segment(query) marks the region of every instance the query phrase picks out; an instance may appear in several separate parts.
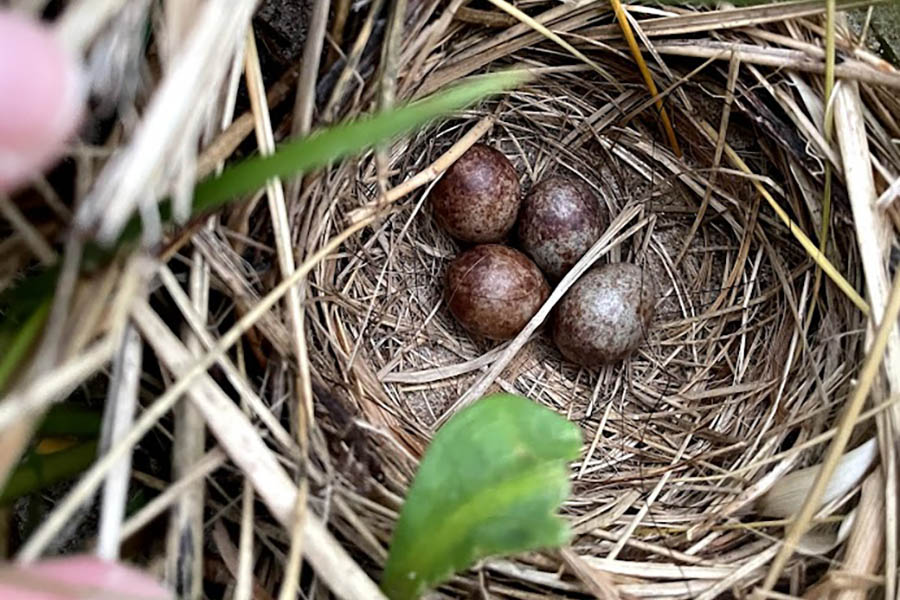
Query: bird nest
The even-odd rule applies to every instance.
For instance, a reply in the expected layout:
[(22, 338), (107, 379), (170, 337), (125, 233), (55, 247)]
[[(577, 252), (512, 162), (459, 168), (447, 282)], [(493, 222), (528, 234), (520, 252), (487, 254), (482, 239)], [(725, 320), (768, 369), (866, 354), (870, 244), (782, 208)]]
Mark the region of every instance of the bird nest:
[[(820, 53), (817, 17), (740, 31), (725, 29), (710, 39), (651, 38), (652, 64), (683, 155), (670, 148), (656, 107), (605, 9), (560, 6), (547, 22), (607, 71), (602, 74), (525, 25), (452, 26), (424, 62), (434, 66), (420, 87), (426, 90), (466, 72), (525, 64), (537, 74), (529, 84), (395, 143), (381, 172), (374, 155), (332, 172), (320, 183), (331, 204), (312, 220), (311, 230), (330, 234), (370, 210), (380, 214), (372, 228), (343, 244), (341, 259), (319, 266), (309, 277), (313, 297), (318, 369), (379, 433), (378, 461), (402, 484), (434, 432), (450, 416), (485, 393), (502, 391), (526, 396), (579, 424), (586, 444), (572, 468), (573, 492), (563, 512), (574, 528), (573, 552), (623, 596), (687, 598), (740, 594), (760, 582), (792, 512), (770, 502), (777, 478), (821, 460), (825, 446), (802, 444), (832, 428), (850, 394), (863, 351), (865, 317), (850, 297), (826, 277), (799, 238), (821, 239), (824, 168), (838, 146), (823, 145), (818, 123), (823, 110), (822, 77), (791, 68), (792, 63), (761, 66), (754, 55), (799, 46), (805, 53)], [(609, 213), (613, 224), (575, 271), (605, 262), (639, 263), (663, 292), (640, 350), (624, 361), (590, 371), (564, 360), (543, 325), (560, 295), (577, 279), (568, 276), (521, 335), (503, 344), (471, 336), (449, 315), (443, 282), (449, 263), (464, 249), (436, 224), (429, 206), (430, 184), (385, 204), (378, 173), (394, 184), (443, 168), (476, 140), (501, 150), (516, 166), (524, 192), (545, 177), (564, 174), (587, 183)], [(485, 563), (469, 584), (458, 580), (457, 594), (478, 582), (502, 596), (525, 598), (574, 595), (597, 589), (554, 554)], [(827, 256), (853, 289), (863, 290), (861, 262), (838, 157)], [(819, 532), (835, 539), (791, 560), (789, 592), (799, 594), (844, 562), (843, 534)], [(648, 20), (644, 32), (692, 30), (698, 14)], [(711, 21), (742, 23), (736, 13), (767, 23), (772, 15), (751, 11), (721, 11)], [(388, 540), (390, 523), (372, 514), (363, 519), (382, 540)], [(888, 129), (887, 112), (870, 110), (867, 122)], [(855, 504), (858, 487), (841, 494), (845, 513)], [(864, 87), (864, 96), (892, 103), (878, 88)], [(884, 160), (897, 153), (886, 146)]]
[[(168, 562), (215, 585), (247, 584), (248, 570), (235, 566), (250, 527), (262, 543), (252, 581), (257, 597), (274, 597), (286, 570), (297, 583), (295, 541), (329, 588), (357, 589), (327, 533), (292, 523), (296, 501), (323, 520), (356, 563), (377, 580), (403, 496), (434, 433), (447, 419), (485, 394), (501, 391), (522, 395), (578, 424), (585, 444), (571, 468), (572, 492), (561, 508), (575, 535), (566, 549), (489, 559), (443, 585), (436, 593), (449, 597), (741, 598), (759, 585), (788, 596), (894, 586), (896, 555), (896, 491), (883, 480), (896, 475), (895, 432), (900, 416), (890, 397), (900, 391), (900, 347), (891, 335), (880, 378), (862, 368), (870, 344), (879, 362), (879, 325), (888, 305), (889, 255), (896, 233), (900, 74), (863, 42), (865, 19), (837, 21), (837, 87), (826, 102), (825, 4), (813, 0), (714, 10), (630, 5), (628, 19), (657, 88), (652, 94), (606, 2), (518, 2), (530, 23), (481, 3), (410, 1), (403, 36), (380, 3), (337, 2), (330, 20), (314, 9), (306, 52), (323, 56), (324, 68), (301, 71), (294, 133), (363, 114), (374, 105), (418, 99), (476, 74), (515, 68), (530, 70), (529, 81), (357, 158), (348, 159), (285, 184), (286, 212), (277, 211), (281, 183), (269, 185), (270, 211), (258, 195), (166, 240), (158, 262), (119, 261), (89, 282), (64, 280), (73, 309), (51, 312), (60, 348), (78, 348), (114, 329), (103, 321), (131, 315), (134, 330), (79, 362), (64, 351), (37, 355), (35, 370), (72, 360), (65, 388), (142, 339), (154, 351), (143, 360), (143, 389), (158, 397), (144, 432), (187, 390), (201, 416), (175, 412), (176, 477), (215, 473), (193, 523), (169, 526), (201, 549), (204, 517), (214, 522), (205, 569), (177, 543), (168, 547)], [(444, 297), (444, 273), (463, 248), (436, 225), (428, 198), (441, 173), (476, 141), (498, 149), (512, 161), (525, 192), (547, 176), (566, 175), (589, 185), (609, 215), (611, 224), (518, 336), (501, 344), (470, 335), (450, 316)], [(638, 350), (621, 362), (587, 370), (563, 359), (545, 328), (560, 297), (589, 267), (614, 262), (638, 263), (661, 291), (654, 318)], [(196, 150), (133, 133), (135, 112), (109, 137), (117, 162), (83, 151), (75, 190), (101, 189), (86, 202), (138, 195), (141, 182), (178, 198), (186, 178), (174, 177)], [(250, 100), (223, 76), (196, 92), (211, 106), (225, 87), (248, 112), (216, 138), (207, 132), (196, 168), (201, 175), (252, 147), (239, 145), (255, 126), (261, 147), (288, 131), (289, 116), (279, 107), (299, 74), (292, 70), (269, 88), (267, 112), (261, 76), (278, 72), (278, 62), (250, 46), (246, 60)], [(221, 335), (233, 364), (218, 360), (209, 377), (188, 385), (190, 353), (213, 348)], [(178, 426), (203, 434), (206, 425), (238, 469), (218, 469), (225, 456), (179, 440)], [(163, 66), (158, 101), (145, 119), (164, 119), (165, 107), (185, 104)], [(208, 56), (228, 60), (244, 41), (237, 15), (219, 15), (234, 44)], [(66, 521), (63, 516), (44, 524), (24, 554), (34, 559)], [(283, 304), (269, 292), (294, 269), (291, 250), (303, 276)], [(144, 485), (159, 487), (168, 472), (137, 456)], [(178, 279), (190, 279), (192, 297), (209, 296), (209, 315), (193, 312)], [(140, 298), (135, 281), (159, 272), (163, 286)], [(824, 494), (814, 486), (820, 462), (837, 470)], [(96, 301), (114, 290), (126, 298), (103, 315)], [(252, 494), (236, 475), (248, 478), (268, 509), (252, 515)], [(322, 52), (325, 27), (346, 54)], [(299, 402), (309, 373), (313, 420)], [(43, 387), (14, 397), (30, 409)], [(809, 495), (815, 513), (792, 519)], [(72, 515), (79, 502), (61, 503), (57, 515)], [(287, 466), (304, 483), (296, 487), (283, 473)], [(236, 396), (246, 402), (248, 418), (233, 406)], [(315, 588), (315, 579), (301, 576), (299, 586)], [(16, 273), (31, 260), (10, 260)], [(170, 448), (166, 437), (147, 446)], [(866, 5), (847, 0), (841, 11)], [(108, 205), (96, 204), (94, 222)]]

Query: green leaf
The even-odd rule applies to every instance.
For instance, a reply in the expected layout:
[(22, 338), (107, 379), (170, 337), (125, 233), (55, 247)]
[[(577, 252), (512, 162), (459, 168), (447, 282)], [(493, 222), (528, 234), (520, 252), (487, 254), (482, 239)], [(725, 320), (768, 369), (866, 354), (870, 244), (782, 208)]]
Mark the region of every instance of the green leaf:
[(486, 397), (453, 417), (435, 436), (422, 461), (397, 523), (381, 587), (391, 600), (417, 599), (424, 591), (484, 557), (563, 545), (570, 537), (569, 527), (556, 511), (569, 492), (567, 461), (577, 458), (581, 443), (580, 430), (561, 416), (523, 397), (506, 394), (497, 394)]

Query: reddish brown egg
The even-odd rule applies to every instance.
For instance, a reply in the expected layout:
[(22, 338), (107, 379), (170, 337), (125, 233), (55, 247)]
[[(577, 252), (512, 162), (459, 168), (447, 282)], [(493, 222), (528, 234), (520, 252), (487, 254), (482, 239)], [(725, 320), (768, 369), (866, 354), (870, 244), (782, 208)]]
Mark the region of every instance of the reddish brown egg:
[(586, 184), (579, 180), (566, 177), (552, 177), (539, 182), (525, 198), (518, 229), (519, 239), (523, 249), (548, 276), (552, 280), (560, 280), (599, 238), (607, 225), (605, 214), (595, 196)]
[(500, 245), (489, 244), (477, 246), (459, 255), (451, 264), (447, 276), (447, 299), (450, 311), (465, 329), (475, 334), (496, 340), (510, 339), (518, 333), (536, 312), (549, 295), (549, 287), (540, 271), (532, 261), (519, 251)]
[(520, 208), (520, 189), (517, 174), (512, 164), (501, 152), (482, 144), (476, 144), (461, 156), (447, 171), (432, 191), (431, 204), (438, 223), (454, 237), (465, 242), (476, 243), (495, 242), (503, 240), (514, 226)]
[(657, 287), (650, 276), (638, 266), (628, 263), (616, 263), (593, 268), (574, 284), (560, 301), (554, 321), (553, 338), (562, 355), (571, 361), (586, 367), (594, 367), (624, 358), (640, 345), (652, 320), (658, 295)]

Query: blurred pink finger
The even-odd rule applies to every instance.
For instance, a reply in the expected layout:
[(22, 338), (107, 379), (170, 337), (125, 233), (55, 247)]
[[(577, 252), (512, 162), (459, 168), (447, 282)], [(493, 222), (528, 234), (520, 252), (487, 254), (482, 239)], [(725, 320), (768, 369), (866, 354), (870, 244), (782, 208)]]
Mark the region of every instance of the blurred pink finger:
[(173, 596), (149, 575), (138, 570), (116, 563), (107, 562), (92, 556), (75, 556), (67, 558), (53, 559), (25, 566), (11, 566), (0, 568), (0, 597), (4, 600), (110, 600), (114, 599), (147, 600), (167, 600)]
[(47, 25), (7, 10), (0, 9), (0, 191), (10, 190), (52, 163), (62, 152), (64, 142), (75, 130), (81, 113), (84, 93), (81, 69), (76, 59), (64, 50)]

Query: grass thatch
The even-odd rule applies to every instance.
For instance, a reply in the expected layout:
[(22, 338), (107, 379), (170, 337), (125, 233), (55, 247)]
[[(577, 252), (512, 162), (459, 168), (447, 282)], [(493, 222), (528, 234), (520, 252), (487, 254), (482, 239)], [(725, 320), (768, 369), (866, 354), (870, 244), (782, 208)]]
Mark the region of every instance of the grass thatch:
[[(88, 513), (95, 490), (106, 486), (95, 547), (111, 558), (129, 538), (173, 506), (167, 545), (125, 554), (170, 573), (187, 595), (234, 593), (240, 598), (313, 597), (372, 598), (403, 492), (433, 431), (459, 408), (496, 389), (527, 395), (580, 425), (587, 444), (572, 473), (574, 492), (563, 508), (577, 535), (566, 550), (489, 560), (441, 588), (449, 597), (571, 597), (718, 598), (758, 592), (760, 597), (861, 598), (867, 589), (891, 599), (896, 593), (900, 338), (895, 328), (900, 295), (891, 293), (890, 252), (896, 242), (900, 71), (869, 50), (839, 11), (867, 7), (865, 0), (837, 2), (835, 93), (826, 99), (825, 3), (813, 0), (721, 9), (630, 5), (627, 17), (659, 93), (651, 97), (608, 3), (526, 2), (477, 4), (409, 0), (406, 19), (380, 2), (316, 2), (299, 71), (264, 65), (247, 27), (254, 0), (210, 0), (196, 14), (173, 2), (137, 2), (117, 17), (114, 2), (72, 3), (59, 22), (73, 48), (119, 43), (122, 60), (94, 61), (102, 107), (119, 106), (114, 124), (97, 112), (66, 166), (0, 206), (10, 225), (1, 244), (0, 286), (7, 287), (32, 264), (62, 259), (63, 273), (41, 342), (0, 407), (0, 472), (8, 472), (26, 449), (39, 416), (51, 402), (106, 403), (107, 419), (120, 421), (98, 461), (64, 497), (57, 488), (49, 517), (15, 552), (29, 560), (67, 544), (74, 516)], [(589, 184), (613, 216), (610, 228), (516, 339), (498, 346), (470, 337), (453, 321), (442, 301), (442, 274), (459, 248), (430, 218), (429, 186), (464, 149), (479, 140), (501, 149), (515, 164), (526, 188), (550, 173), (567, 173)], [(433, 93), (468, 74), (524, 66), (536, 74), (528, 84), (381, 148), (294, 181), (276, 180), (238, 206), (165, 237), (152, 223), (156, 200), (171, 194), (176, 215), (186, 216), (192, 182), (237, 154), (268, 153), (283, 136)], [(643, 347), (627, 362), (589, 373), (562, 360), (540, 325), (561, 295), (594, 261), (634, 261), (644, 266), (665, 293)], [(137, 209), (144, 215), (148, 249), (87, 277), (76, 276), (82, 241), (112, 238)], [(130, 53), (116, 36), (149, 14), (155, 34), (149, 47)], [(132, 487), (162, 493), (126, 520), (122, 517), (129, 474)], [(833, 177), (828, 242), (821, 240), (825, 164)], [(880, 451), (852, 464), (840, 455), (875, 437)], [(683, 156), (674, 154), (656, 106), (666, 109)], [(782, 478), (821, 461), (841, 485), (828, 487), (817, 469)], [(84, 4), (108, 7), (86, 19)]]

